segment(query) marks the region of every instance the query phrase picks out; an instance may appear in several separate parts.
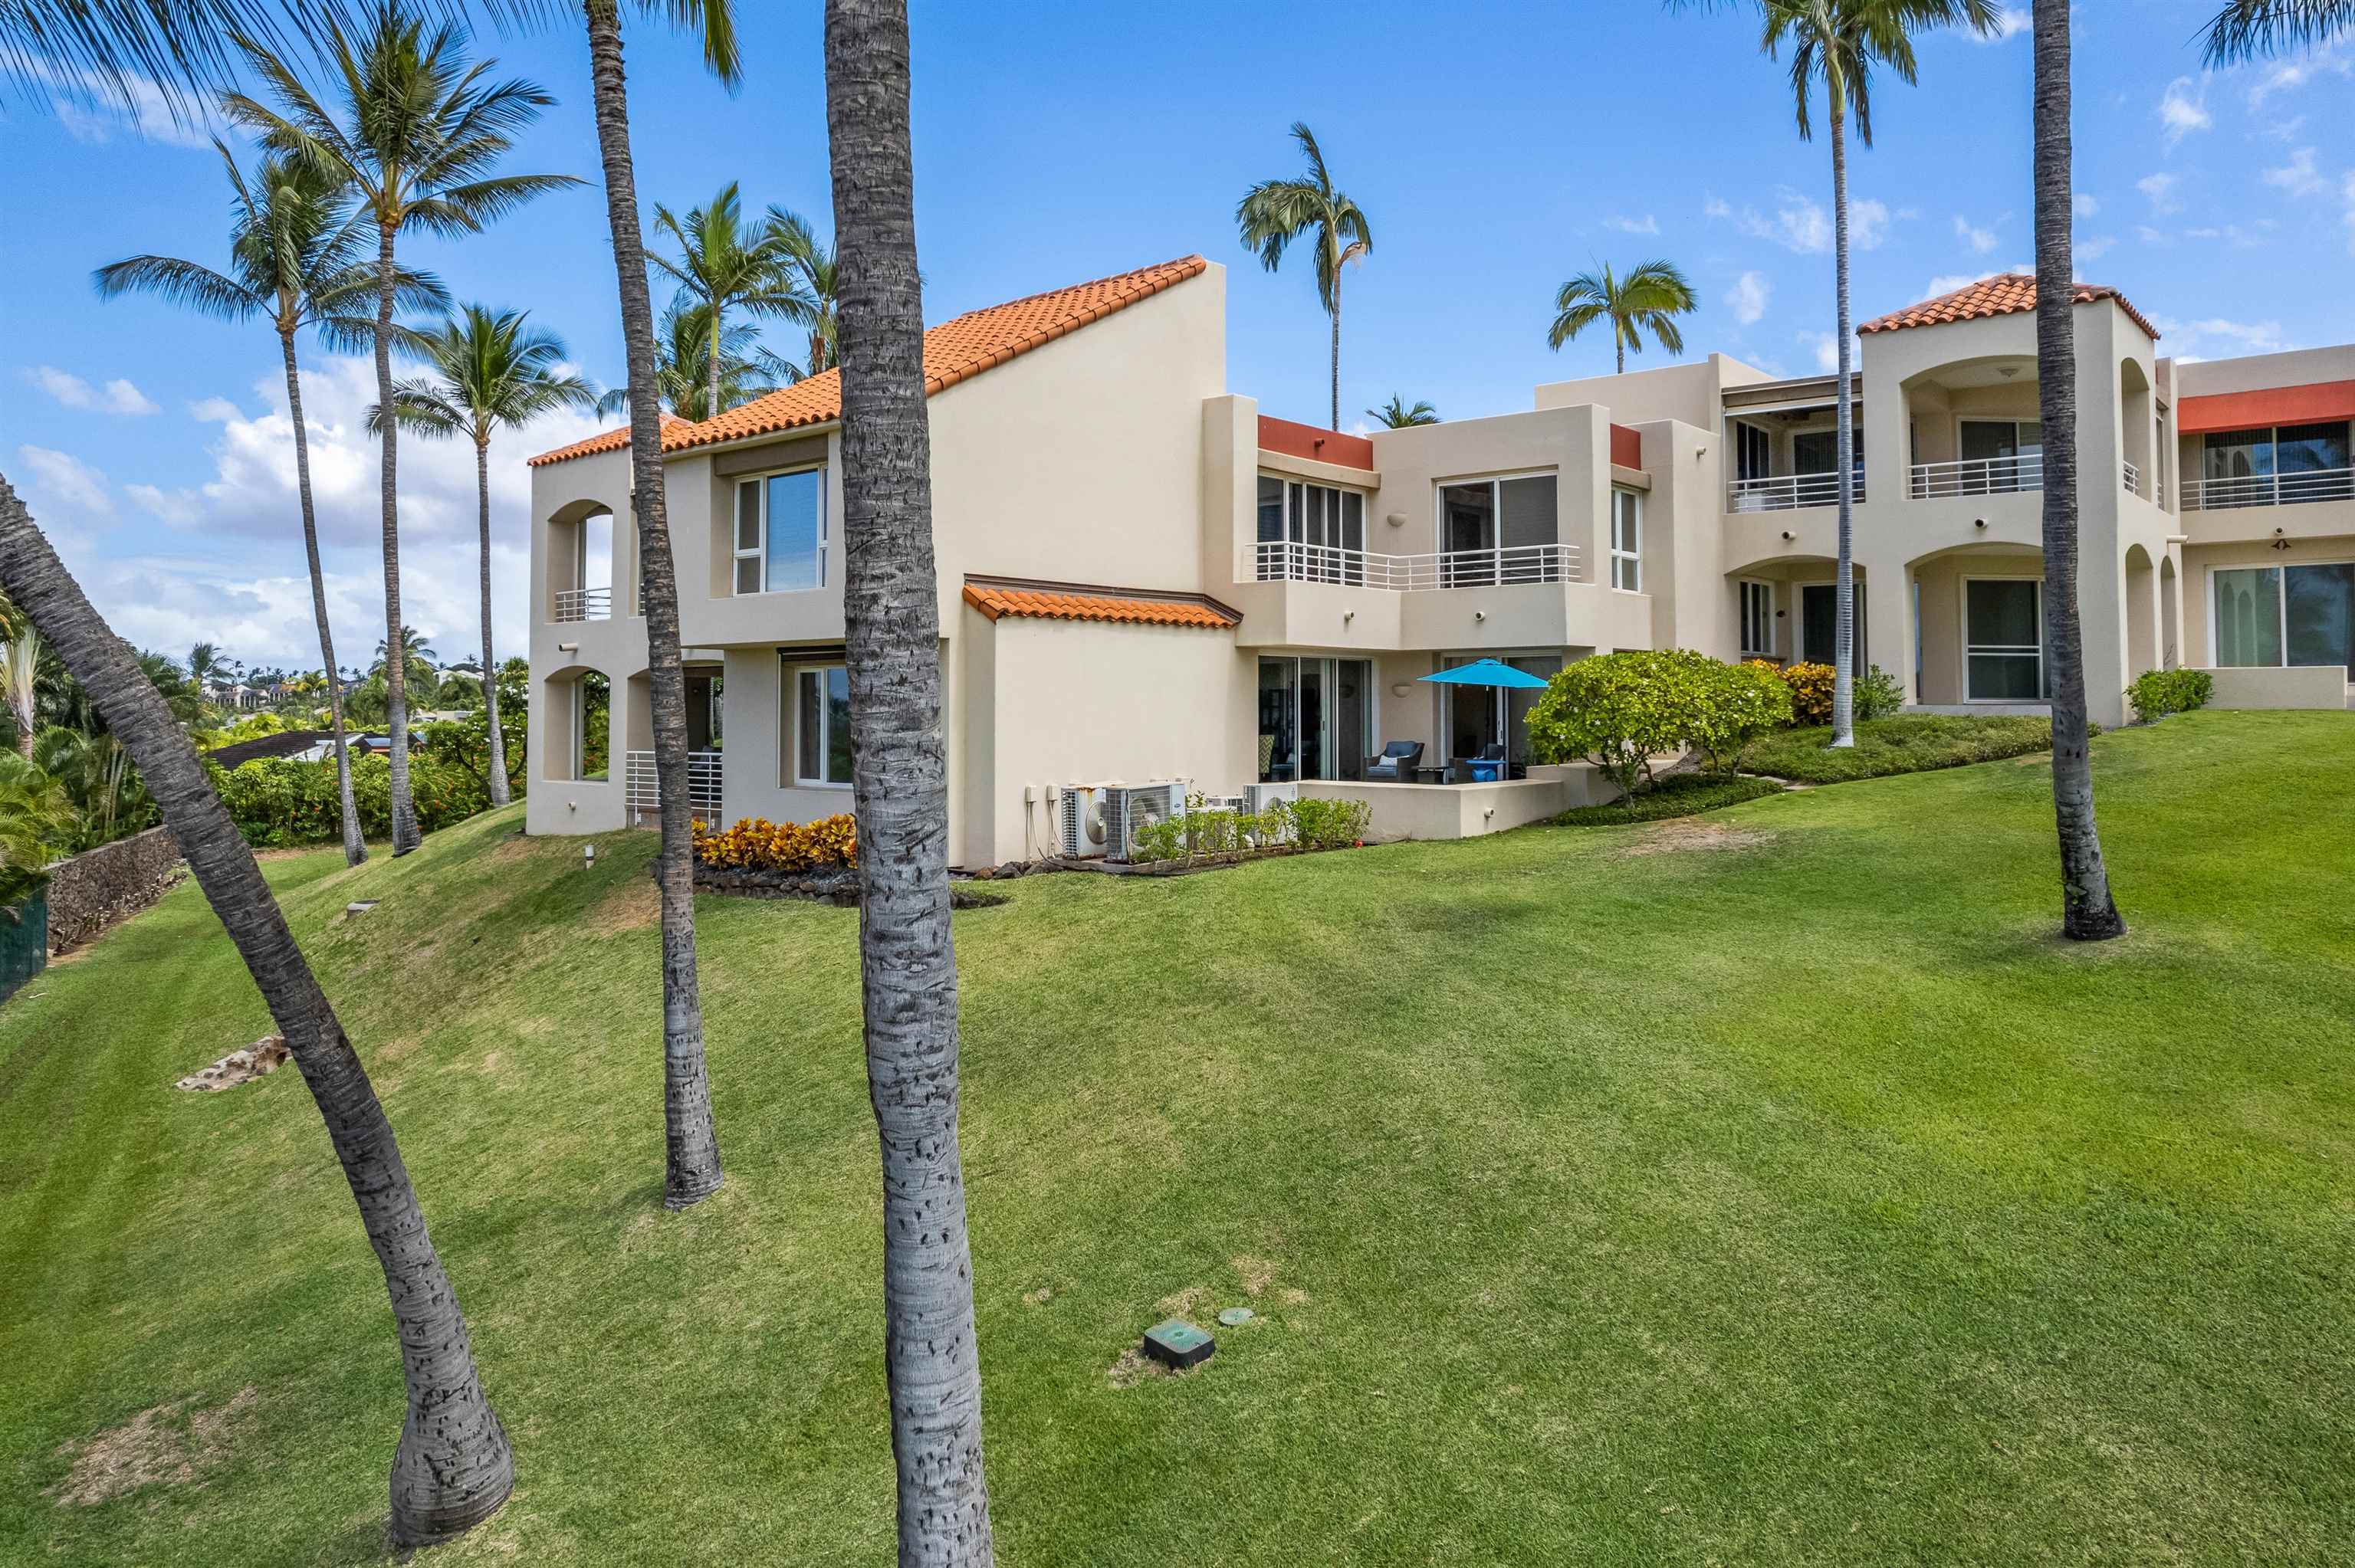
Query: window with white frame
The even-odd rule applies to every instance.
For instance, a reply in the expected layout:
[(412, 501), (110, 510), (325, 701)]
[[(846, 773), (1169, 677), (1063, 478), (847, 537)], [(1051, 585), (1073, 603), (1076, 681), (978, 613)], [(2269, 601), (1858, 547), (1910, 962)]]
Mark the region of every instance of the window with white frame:
[(1636, 491), (1614, 489), (1612, 493), (1611, 556), (1612, 584), (1614, 588), (1633, 592), (1641, 591), (1641, 494)]
[(788, 737), (791, 781), (803, 787), (848, 786), (852, 781), (852, 758), (847, 667), (840, 664), (788, 666), (784, 686), (784, 728)]
[(1770, 581), (1743, 579), (1739, 582), (1741, 622), (1740, 651), (1744, 657), (1773, 657), (1774, 650), (1774, 587)]
[(815, 589), (825, 586), (825, 562), (827, 536), (824, 468), (811, 468), (744, 480), (736, 484), (732, 590), (737, 595)]

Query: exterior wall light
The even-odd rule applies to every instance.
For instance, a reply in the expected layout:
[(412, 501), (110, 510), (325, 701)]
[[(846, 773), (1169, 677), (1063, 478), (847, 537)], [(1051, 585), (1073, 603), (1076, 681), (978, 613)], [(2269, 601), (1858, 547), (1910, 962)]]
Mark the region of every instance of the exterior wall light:
[(1354, 620), (1354, 617), (1357, 612), (1353, 609), (1344, 610), (1343, 619), (1345, 625)]
[(1474, 617), (1476, 622), (1485, 622), (1487, 615), (1485, 610), (1475, 610)]
[(1973, 520), (1975, 528), (1984, 530), (1988, 526), (1987, 520), (1983, 517)]
[(1412, 683), (1402, 681), (1393, 683), (1391, 689), (1394, 697), (1404, 698), (1411, 694), (1412, 687)]
[(559, 652), (570, 653), (578, 652), (579, 646), (578, 642), (559, 642), (557, 646)]
[(1786, 543), (1796, 540), (1796, 534), (1789, 530), (1784, 530), (1781, 536)]

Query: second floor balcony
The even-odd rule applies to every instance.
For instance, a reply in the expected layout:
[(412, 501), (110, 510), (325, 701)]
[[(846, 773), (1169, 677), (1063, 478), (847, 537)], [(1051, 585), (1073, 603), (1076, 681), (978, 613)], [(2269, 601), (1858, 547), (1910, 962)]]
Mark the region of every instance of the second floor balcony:
[(555, 622), (562, 623), (608, 620), (612, 612), (612, 589), (607, 587), (561, 588), (556, 591), (552, 618)]
[(2014, 454), (1913, 464), (1911, 469), (1910, 494), (1914, 499), (2009, 493), (2041, 490), (2043, 471), (2041, 450), (2031, 450)]
[[(1837, 470), (1760, 478), (1735, 479), (1728, 484), (1727, 511), (1736, 514), (1769, 512), (1837, 505), (1839, 495)], [(1863, 471), (1859, 468), (1855, 474), (1851, 493), (1854, 503), (1863, 503), (1866, 493)]]
[(2181, 486), (2183, 510), (2216, 510), (2355, 500), (2355, 468), (2340, 468), (2185, 480)]
[(1324, 583), (1402, 592), (1507, 585), (1562, 583), (1582, 580), (1579, 547), (1555, 542), (1410, 555), (1392, 555), (1291, 541), (1263, 541), (1255, 546), (1254, 577), (1260, 582)]

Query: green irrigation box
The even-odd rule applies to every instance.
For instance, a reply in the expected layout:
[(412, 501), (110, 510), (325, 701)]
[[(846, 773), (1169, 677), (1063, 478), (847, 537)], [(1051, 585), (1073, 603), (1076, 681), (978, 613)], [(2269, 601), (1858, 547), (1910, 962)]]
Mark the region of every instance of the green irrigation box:
[(26, 902), (0, 911), (0, 1001), (6, 998), (46, 968), (48, 950), (47, 889), (36, 891)]

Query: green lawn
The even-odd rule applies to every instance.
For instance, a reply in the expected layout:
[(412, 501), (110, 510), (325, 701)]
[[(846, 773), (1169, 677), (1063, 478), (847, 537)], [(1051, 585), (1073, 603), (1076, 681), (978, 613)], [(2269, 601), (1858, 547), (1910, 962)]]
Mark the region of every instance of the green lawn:
[(2046, 752), (2051, 749), (2051, 725), (2045, 716), (1920, 715), (1915, 713), (1855, 724), (1853, 747), (1829, 750), (1830, 726), (1811, 726), (1774, 732), (1752, 747), (1742, 762), (1744, 771), (1809, 783), (1829, 783), (1928, 770)]
[[(1289, 858), (1184, 878), (1038, 877), (955, 920), (965, 980), (965, 1131), (995, 1519), (1007, 1563), (2345, 1563), (2355, 1511), (2355, 715), (2200, 713), (2095, 742), (2105, 840), (2133, 934), (2094, 949), (2060, 944), (2047, 769), (2035, 757), (1758, 800), (1688, 821)], [(877, 1159), (858, 1050), (853, 911), (713, 898), (701, 904), (712, 1078), (730, 1184), (688, 1214), (665, 1215), (651, 834), (527, 843), (505, 811), (349, 872), (331, 849), (269, 869), (387, 1099), (518, 1453), (514, 1502), (432, 1564), (880, 1563), (890, 1561), (891, 1464), (880, 1366)], [(203, 1097), (170, 1082), (265, 1031), (264, 1011), (192, 886), (0, 1010), (0, 1563), (274, 1565), (375, 1561), (402, 1391), (379, 1278), (298, 1075)], [(194, 1476), (89, 1506), (54, 1500), (76, 1445), (158, 1405), (216, 1410), (250, 1387)], [(1204, 1314), (1247, 1300), (1261, 1313), (1199, 1374), (1117, 1384), (1107, 1371), (1172, 1301)]]

